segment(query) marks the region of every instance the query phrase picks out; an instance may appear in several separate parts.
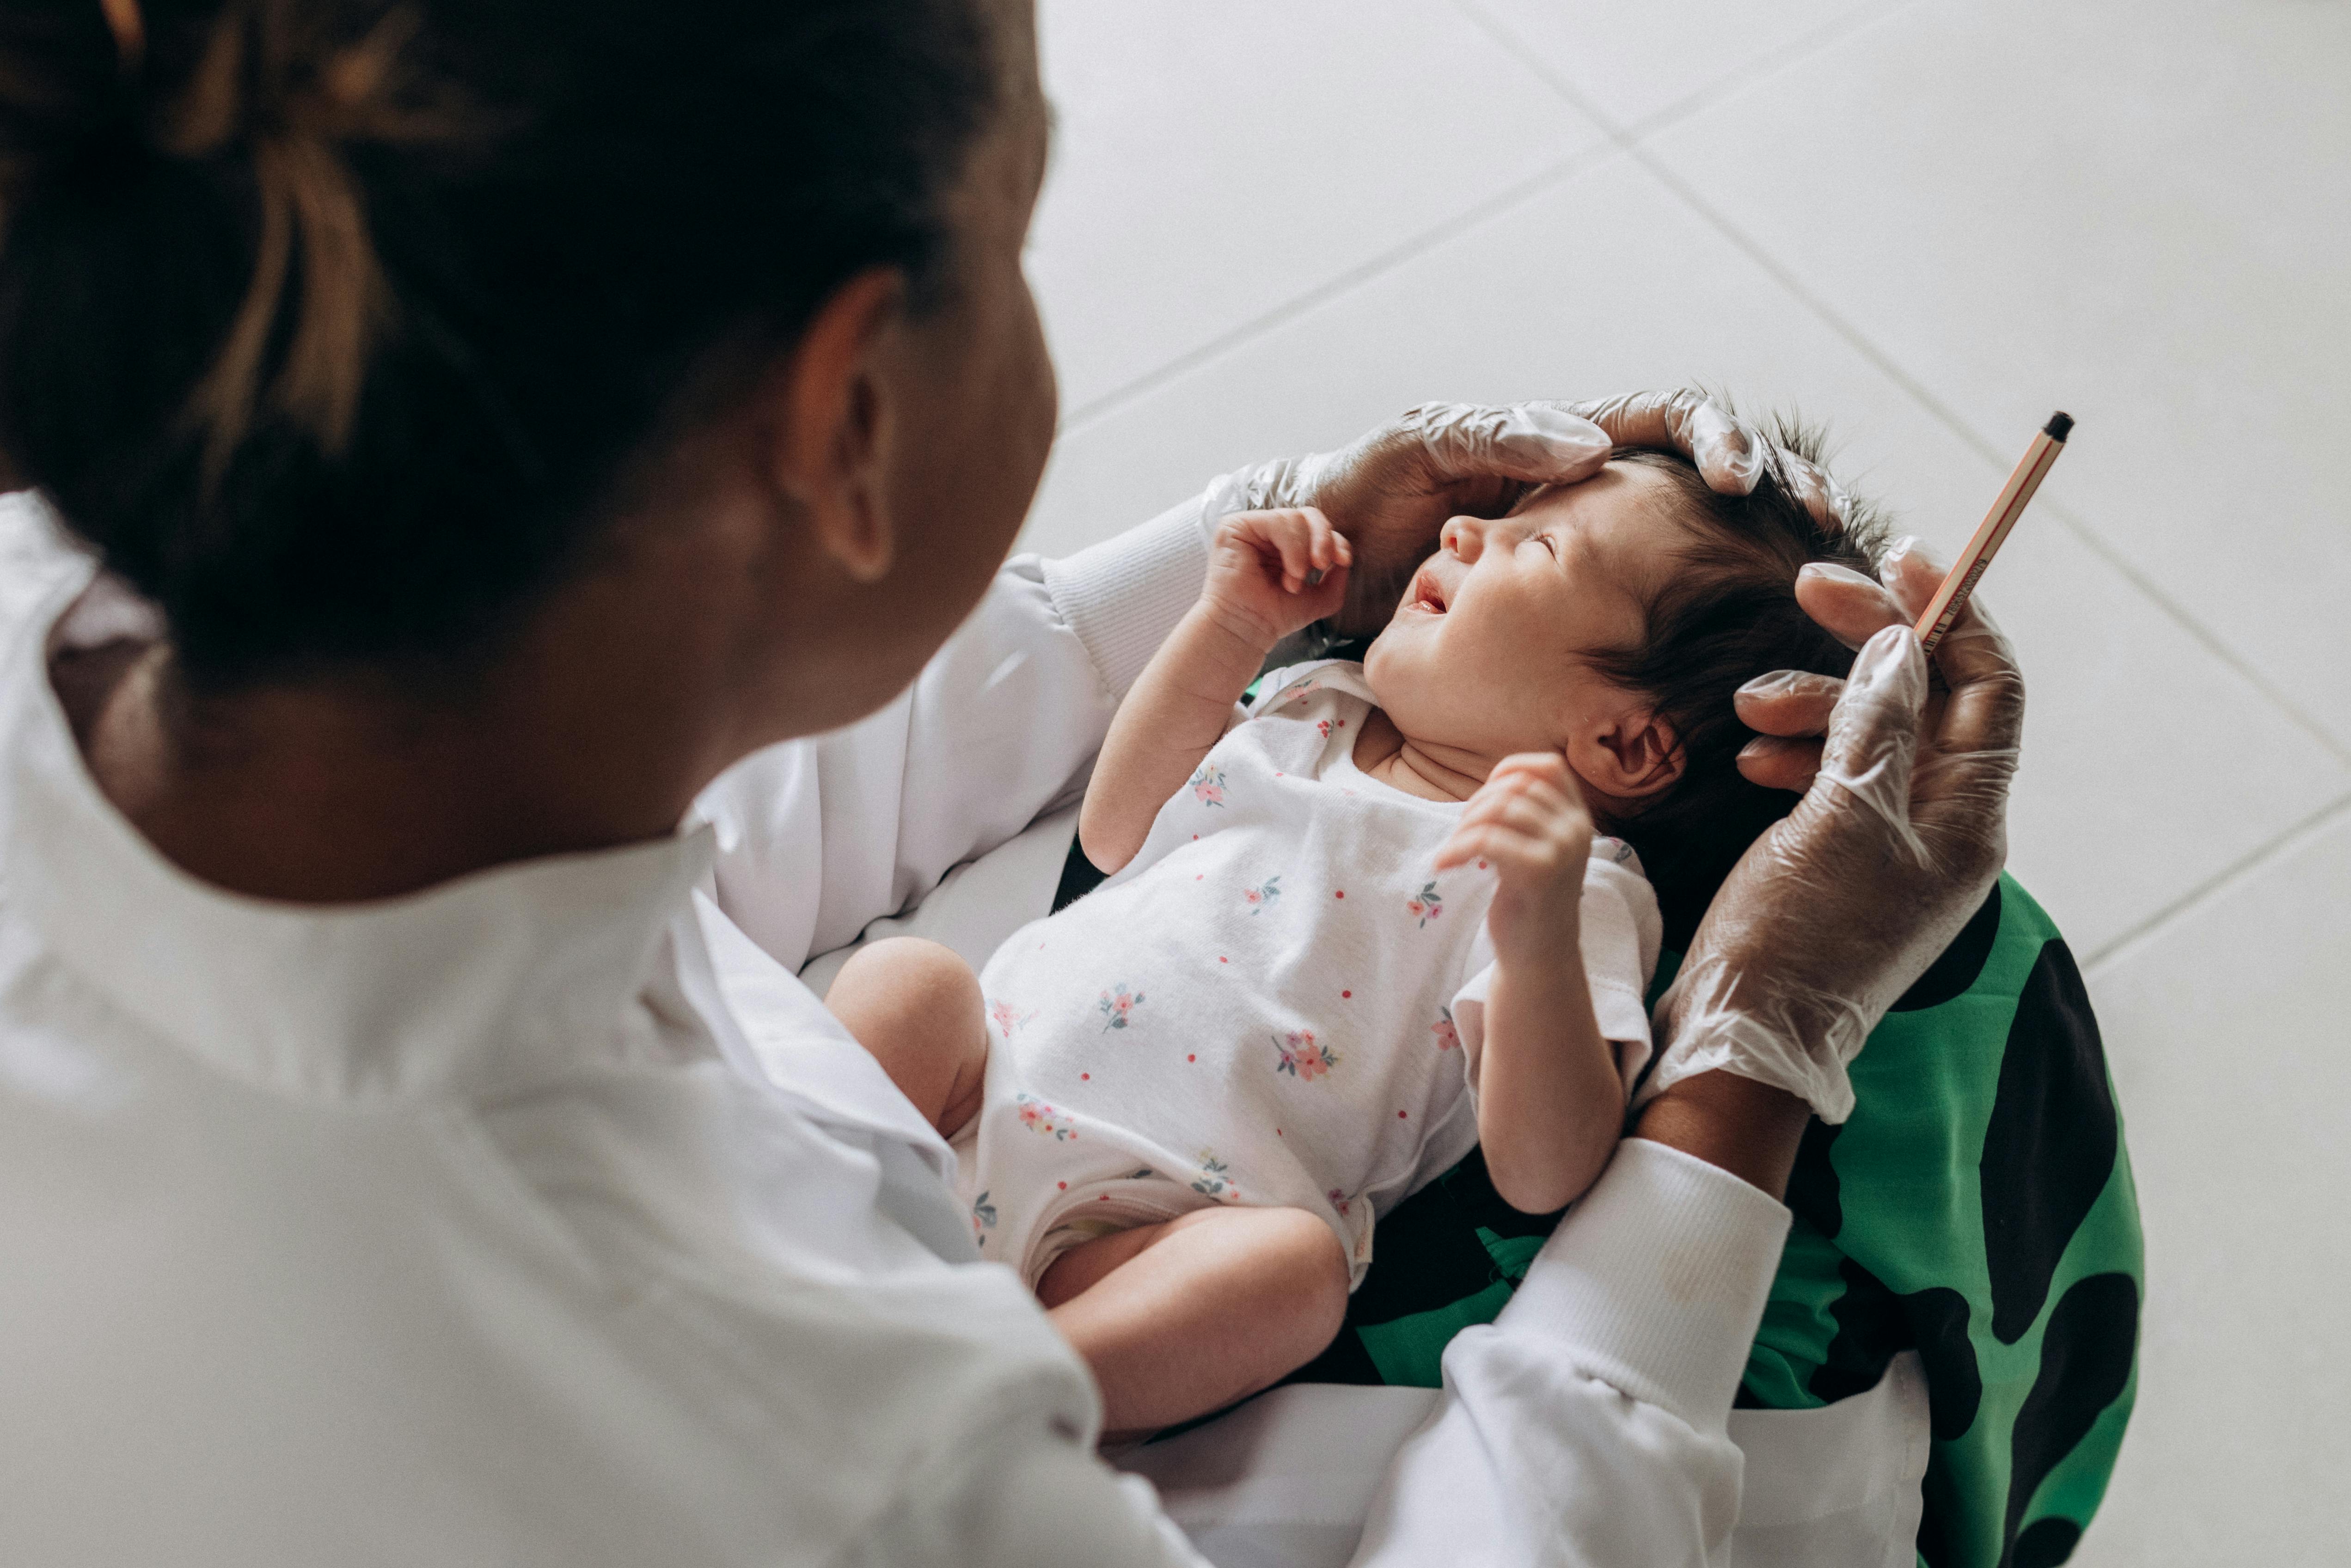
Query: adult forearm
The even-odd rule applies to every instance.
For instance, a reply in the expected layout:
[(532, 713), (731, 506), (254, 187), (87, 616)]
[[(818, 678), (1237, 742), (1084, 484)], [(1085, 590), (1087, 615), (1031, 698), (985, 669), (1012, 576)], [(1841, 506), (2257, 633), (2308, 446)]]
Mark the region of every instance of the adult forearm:
[(1057, 611), (1091, 656), (1101, 680), (1113, 700), (1125, 694), (1155, 652), (1200, 595), (1207, 562), (1207, 536), (1203, 525), (1204, 497), (1195, 497), (1117, 536), (1067, 557), (1040, 562), (1041, 574)]
[(1681, 1081), (1663, 1091), (1643, 1109), (1635, 1135), (1686, 1152), (1738, 1177), (1775, 1198), (1782, 1197), (1811, 1111), (1806, 1103), (1779, 1089), (1723, 1071), (1711, 1071)]
[(1625, 1142), (1598, 1183), (1543, 1245), (1516, 1295), (1491, 1326), (1463, 1331), (1445, 1354), (1446, 1393), (1437, 1416), (1405, 1448), (1374, 1506), (1356, 1564), (1406, 1568), (1468, 1562), (1604, 1568), (1690, 1568), (1726, 1563), (1739, 1505), (1741, 1458), (1727, 1435), (1728, 1417), (1787, 1230), (1788, 1211), (1747, 1183), (1678, 1151), (1639, 1139)]

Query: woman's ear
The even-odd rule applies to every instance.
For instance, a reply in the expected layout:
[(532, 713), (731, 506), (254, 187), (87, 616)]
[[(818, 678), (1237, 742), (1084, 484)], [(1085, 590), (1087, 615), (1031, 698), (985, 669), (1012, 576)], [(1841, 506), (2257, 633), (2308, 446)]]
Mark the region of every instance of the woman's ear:
[(822, 302), (783, 365), (773, 402), (772, 473), (777, 487), (796, 505), (814, 546), (855, 581), (869, 584), (886, 577), (896, 559), (896, 529), (883, 479), (895, 422), (877, 361), (885, 337), (900, 319), (904, 298), (904, 276), (896, 267), (875, 267), (851, 277)]
[(1572, 744), (1571, 760), (1580, 777), (1602, 793), (1624, 800), (1644, 800), (1661, 793), (1681, 778), (1687, 759), (1670, 722), (1629, 696), (1622, 707), (1588, 727)]

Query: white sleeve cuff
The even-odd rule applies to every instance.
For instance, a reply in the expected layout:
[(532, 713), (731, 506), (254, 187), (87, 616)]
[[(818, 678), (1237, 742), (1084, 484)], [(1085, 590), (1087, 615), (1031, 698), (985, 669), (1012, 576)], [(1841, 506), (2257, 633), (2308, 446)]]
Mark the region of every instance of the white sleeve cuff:
[(1790, 1210), (1761, 1190), (1710, 1164), (1653, 1141), (1631, 1137), (1621, 1142), (1606, 1171), (1548, 1239), (1494, 1328), (1524, 1342), (1555, 1340), (1585, 1371), (1636, 1399), (1663, 1407), (1701, 1433), (1723, 1433), (1791, 1222)]
[(1067, 558), (1043, 563), (1044, 580), (1061, 613), (1084, 646), (1113, 696), (1123, 696), (1164, 640), (1201, 593), (1208, 554), (1202, 527), (1202, 497), (1194, 497), (1145, 523)]

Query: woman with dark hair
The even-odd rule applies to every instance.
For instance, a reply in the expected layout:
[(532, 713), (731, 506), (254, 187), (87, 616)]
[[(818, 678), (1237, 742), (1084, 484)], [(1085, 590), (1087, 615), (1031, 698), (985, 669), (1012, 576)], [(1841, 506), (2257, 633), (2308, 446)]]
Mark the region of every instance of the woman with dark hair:
[[(1034, 490), (1054, 425), (1053, 382), (1019, 262), (1047, 136), (1026, 0), (840, 0), (668, 5), (607, 0), (5, 0), (0, 37), (0, 454), (30, 494), (0, 506), (0, 1444), (7, 1562), (1187, 1562), (1171, 1525), (1095, 1460), (1093, 1390), (1011, 1277), (976, 1263), (937, 1140), (784, 967), (845, 941), (1077, 789), (1118, 694), (1200, 582), (1201, 501), (1066, 562), (1001, 561)], [(1895, 589), (1821, 580), (1806, 607), (1864, 652), (1849, 684), (1809, 677), (1751, 694), (1752, 776), (1810, 792), (1730, 876), (1667, 1009), (1674, 1047), (1725, 1064), (1661, 1095), (1495, 1326), (1459, 1342), (1447, 1405), (1395, 1470), (1364, 1552), (1381, 1561), (1702, 1562), (1723, 1552), (1740, 1473), (1722, 1426), (1777, 1251), (1802, 1105), (1738, 1075), (1742, 1061), (1792, 1052), (1839, 1061), (1978, 904), (1997, 867), (2021, 692), (2002, 643), (1980, 624), (1945, 643), (1936, 705)], [(1361, 620), (1454, 514), (1596, 470), (1614, 442), (1678, 445), (1733, 490), (1782, 455), (1696, 398), (1418, 412), (1335, 455), (1243, 475), (1216, 504), (1316, 504), (1354, 541)]]

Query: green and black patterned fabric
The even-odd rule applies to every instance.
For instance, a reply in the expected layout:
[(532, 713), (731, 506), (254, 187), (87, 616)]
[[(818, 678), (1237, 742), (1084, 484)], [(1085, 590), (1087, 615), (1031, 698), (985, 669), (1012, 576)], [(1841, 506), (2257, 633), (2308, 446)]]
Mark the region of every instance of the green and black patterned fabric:
[[(2066, 1561), (2103, 1495), (2133, 1402), (2143, 1270), (2136, 1197), (2097, 1027), (2073, 956), (2046, 915), (2005, 875), (1981, 910), (1875, 1032), (1852, 1071), (1857, 1106), (1843, 1125), (1809, 1127), (1787, 1198), (1796, 1218), (1750, 1360), (1739, 1403), (1773, 1408), (1814, 1407), (1874, 1386), (1896, 1353), (1916, 1346), (1927, 1368), (1933, 1437), (1917, 1552), (1928, 1568), (2036, 1568)], [(1442, 1351), (1457, 1332), (1496, 1317), (1559, 1216), (1523, 1216), (1499, 1198), (1477, 1153), (1380, 1219), (1374, 1260), (1333, 1345), (1290, 1381), (1437, 1385)], [(1056, 907), (1100, 880), (1074, 850)]]
[[(1795, 1220), (1750, 1357), (1739, 1403), (1774, 1408), (1814, 1407), (1874, 1386), (1896, 1352), (1916, 1346), (1927, 1369), (1933, 1435), (1918, 1555), (1930, 1568), (2032, 1568), (2064, 1562), (2103, 1496), (2133, 1400), (2143, 1261), (2135, 1194), (2097, 1028), (2074, 960), (2052, 923), (2013, 880), (2004, 877), (1962, 936), (1881, 1024), (1853, 1068), (1856, 1109), (1843, 1125), (1809, 1127), (1788, 1196)], [(1337, 1343), (1296, 1380), (1437, 1385), (1441, 1351), (1455, 1332), (1495, 1316), (1557, 1217), (1520, 1216), (1498, 1197), (1475, 1155), (1381, 1221), (1374, 1260)]]

